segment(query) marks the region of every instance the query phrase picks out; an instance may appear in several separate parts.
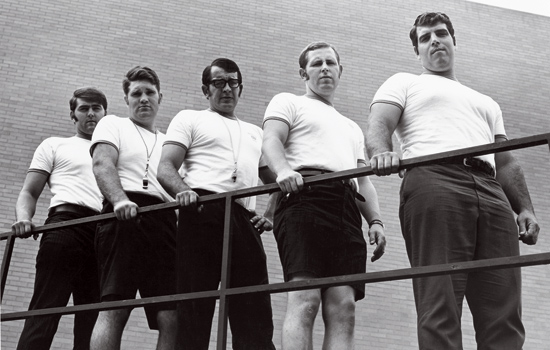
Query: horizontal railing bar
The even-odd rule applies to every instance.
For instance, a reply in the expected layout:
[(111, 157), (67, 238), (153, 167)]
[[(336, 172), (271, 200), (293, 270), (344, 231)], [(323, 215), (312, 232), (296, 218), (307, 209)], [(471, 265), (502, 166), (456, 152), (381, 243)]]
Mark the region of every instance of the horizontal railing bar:
[(548, 144), (550, 144), (550, 133), (546, 133), (537, 135), (488, 144), (461, 149), (433, 154), (431, 155), (406, 159), (401, 161), (400, 167), (405, 169), (423, 165), (432, 164), (463, 157), (468, 156), (476, 156), (514, 150)]
[[(453, 159), (468, 156), (474, 156), (494, 153), (530, 147), (547, 144), (550, 144), (550, 133), (546, 133), (517, 139), (467, 148), (407, 159), (401, 161), (400, 169), (407, 169), (417, 166), (444, 162)], [(275, 192), (279, 190), (279, 186), (276, 183), (239, 190), (203, 196), (199, 197), (199, 203), (221, 200), (228, 196), (239, 198)], [(338, 179), (346, 179), (364, 176), (373, 175), (372, 169), (368, 166), (361, 168), (351, 169), (343, 171), (314, 176), (304, 179), (304, 183), (311, 184), (326, 182)], [(37, 226), (33, 232), (38, 233), (46, 232), (66, 227), (92, 222), (97, 222), (116, 218), (114, 213), (108, 213), (99, 215), (40, 226)], [(151, 211), (173, 209), (178, 207), (177, 202), (170, 202), (139, 208), (139, 213), (143, 213)], [(4, 240), (13, 233), (9, 231), (0, 234), (0, 240)]]
[(164, 304), (193, 299), (206, 298), (218, 298), (222, 295), (233, 295), (258, 292), (277, 293), (299, 290), (313, 289), (323, 287), (328, 287), (360, 283), (366, 284), (440, 275), (449, 274), (466, 273), (476, 271), (550, 264), (550, 252), (518, 256), (444, 264), (359, 274), (281, 283), (227, 289), (223, 291), (217, 290), (213, 291), (190, 293), (130, 300), (107, 302), (75, 306), (44, 309), (21, 312), (5, 313), (1, 315), (1, 322), (23, 319), (33, 316), (56, 315), (72, 314), (83, 311), (117, 309), (132, 307), (141, 307), (152, 304)]

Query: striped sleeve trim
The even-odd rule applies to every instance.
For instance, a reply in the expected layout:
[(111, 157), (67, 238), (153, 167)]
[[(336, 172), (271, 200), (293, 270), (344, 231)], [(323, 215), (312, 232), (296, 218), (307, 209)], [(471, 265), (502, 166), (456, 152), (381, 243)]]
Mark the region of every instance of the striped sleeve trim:
[(163, 142), (163, 146), (168, 145), (174, 145), (178, 146), (182, 148), (187, 152), (188, 148), (183, 144), (179, 142), (170, 140)]
[(376, 100), (371, 103), (370, 107), (371, 109), (373, 105), (377, 103), (383, 103), (393, 105), (397, 107), (403, 112), (404, 108), (398, 103), (393, 101), (385, 100)]
[(117, 152), (118, 154), (119, 150), (118, 147), (113, 143), (112, 142), (104, 141), (98, 141), (91, 146), (90, 150), (90, 154), (93, 158), (93, 153), (94, 151), (96, 146), (100, 144), (106, 144), (112, 146)]
[(28, 169), (27, 173), (34, 172), (43, 174), (47, 176), (48, 176), (52, 175), (48, 172), (44, 170), (35, 168), (31, 168), (29, 169)]
[(266, 121), (271, 120), (277, 120), (282, 122), (286, 124), (289, 128), (290, 130), (290, 125), (288, 121), (282, 118), (278, 117), (269, 117), (265, 118), (262, 124), (262, 128), (263, 127)]

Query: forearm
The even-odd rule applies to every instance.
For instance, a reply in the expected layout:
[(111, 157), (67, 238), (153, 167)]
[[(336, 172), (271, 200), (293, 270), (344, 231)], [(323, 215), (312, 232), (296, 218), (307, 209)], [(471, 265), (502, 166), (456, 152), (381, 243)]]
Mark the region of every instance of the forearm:
[(356, 202), (362, 215), (368, 223), (376, 219), (381, 220), (381, 216), (380, 211), (377, 193), (371, 181), (366, 177), (358, 177), (359, 187), (358, 192), (365, 198), (365, 202), (362, 202), (356, 199)]
[(176, 168), (169, 162), (162, 162), (159, 164), (157, 178), (159, 182), (168, 193), (174, 198), (178, 193), (191, 189), (185, 182), (181, 177)]
[(367, 153), (369, 158), (385, 152), (393, 152), (392, 135), (398, 124), (402, 113), (402, 109), (396, 105), (387, 103), (376, 103), (371, 106), (371, 112), (367, 118), (366, 139)]
[(501, 185), (506, 196), (512, 208), (516, 214), (526, 211), (528, 211), (534, 214), (534, 210), (522, 168), (514, 159), (498, 169), (496, 178)]
[(269, 138), (264, 140), (262, 147), (262, 151), (269, 167), (273, 172), (277, 175), (285, 171), (292, 170), (291, 167), (286, 158), (283, 144), (280, 140), (273, 138)]
[(376, 120), (370, 120), (368, 124), (366, 135), (366, 147), (367, 153), (369, 158), (374, 155), (386, 152), (391, 152), (393, 149), (392, 138), (393, 130), (389, 130), (387, 126), (384, 122)]
[(96, 179), (97, 184), (101, 192), (107, 201), (114, 205), (119, 202), (129, 200), (128, 196), (127, 196), (122, 187), (118, 173), (115, 167), (107, 164), (102, 164), (98, 165), (94, 165), (93, 171)]
[(18, 197), (15, 207), (16, 221), (31, 221), (35, 213), (37, 202), (49, 177), (49, 173), (41, 171), (28, 171), (23, 187)]
[(376, 191), (369, 178), (367, 177), (358, 177), (359, 185), (359, 192), (365, 199), (364, 203), (356, 199), (356, 202), (362, 215), (369, 224), (368, 235), (369, 237), (368, 242), (372, 245), (377, 244), (370, 261), (374, 262), (379, 259), (385, 252), (386, 242), (384, 231), (384, 226), (381, 221), (371, 225), (372, 220), (381, 220), (378, 198)]
[[(277, 192), (273, 192), (269, 194), (269, 196), (266, 209), (263, 216), (267, 218), (273, 222), (274, 213), (276, 205), (277, 199), (280, 193), (278, 190)], [(270, 184), (276, 182), (276, 177), (274, 173), (266, 166), (259, 168), (259, 176), (263, 184)]]
[(15, 210), (16, 221), (20, 221), (25, 220), (31, 221), (34, 216), (36, 210), (37, 198), (34, 198), (29, 192), (25, 191), (21, 191), (19, 195), (18, 199), (16, 203)]
[(276, 207), (277, 200), (281, 192), (277, 191), (270, 194), (268, 200), (266, 209), (263, 216), (267, 218), (272, 221), (273, 221), (274, 217), (274, 214)]

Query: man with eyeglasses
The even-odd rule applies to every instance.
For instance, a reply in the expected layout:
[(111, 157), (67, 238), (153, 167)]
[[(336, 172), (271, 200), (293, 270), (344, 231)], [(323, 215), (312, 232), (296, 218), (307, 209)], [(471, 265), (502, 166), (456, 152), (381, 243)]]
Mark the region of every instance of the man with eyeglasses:
[[(521, 167), (510, 152), (499, 153), (453, 160), (445, 164), (418, 166), (405, 172), (401, 189), (400, 220), (410, 262), (413, 267), (519, 255), (519, 240), (526, 244), (536, 244), (539, 229)], [(395, 130), (403, 152), (403, 159), (507, 140), (502, 113), (497, 103), (489, 97), (462, 85), (456, 78), (454, 68), (456, 41), (451, 20), (444, 13), (422, 13), (416, 20), (410, 32), (413, 48), (423, 67), (422, 75), (399, 73), (391, 77), (380, 87), (373, 100), (367, 123), (367, 149), (373, 171), (380, 176), (398, 172), (401, 157), (392, 149), (392, 135)], [(519, 268), (511, 268), (413, 279), (413, 287), (417, 311), (419, 349), (462, 349), (461, 315), (464, 296), (472, 313), (478, 349), (521, 350), (526, 335), (521, 318), (521, 273)], [(516, 223), (512, 210), (518, 214)]]
[[(375, 189), (368, 177), (304, 186), (303, 177), (318, 175), (323, 173), (340, 171), (366, 166), (363, 132), (356, 123), (340, 114), (332, 105), (343, 69), (336, 49), (326, 42), (315, 42), (308, 45), (299, 55), (300, 75), (307, 91), (301, 96), (288, 93), (281, 93), (273, 97), (266, 110), (264, 118), (264, 139), (262, 148), (268, 165), (277, 175), (276, 180), (283, 193), (277, 200), (274, 232), (283, 269), (285, 281), (296, 281), (366, 272), (367, 247), (362, 228), (361, 214), (369, 224), (369, 244), (378, 244), (370, 261), (378, 260), (384, 253), (386, 242)], [(315, 319), (321, 305), (325, 329), (323, 349), (352, 349), (354, 345), (355, 302), (365, 297), (365, 284), (357, 284), (289, 292), (282, 341), (284, 350), (312, 349), (312, 334)]]
[[(202, 77), (202, 90), (210, 105), (208, 109), (200, 111), (184, 110), (178, 113), (170, 123), (158, 170), (158, 180), (181, 206), (179, 213), (177, 251), (177, 293), (197, 292), (217, 289), (221, 279), (222, 253), (225, 205), (224, 201), (210, 202), (196, 206), (199, 196), (248, 188), (258, 185), (258, 172), (263, 182), (274, 182), (274, 177), (261, 159), (262, 132), (259, 127), (241, 120), (234, 112), (243, 89), (241, 73), (236, 63), (226, 58), (218, 58), (204, 69)], [(268, 284), (266, 258), (260, 234), (272, 230), (272, 220), (254, 213), (256, 197), (236, 199), (232, 207), (232, 232), (229, 288)], [(233, 349), (275, 349), (272, 342), (273, 328), (270, 294), (246, 294), (229, 297), (228, 303)], [(216, 301), (212, 298), (181, 302), (178, 307), (178, 332), (177, 349), (208, 350), (213, 315)], [(185, 171), (183, 180), (178, 171), (183, 163)]]

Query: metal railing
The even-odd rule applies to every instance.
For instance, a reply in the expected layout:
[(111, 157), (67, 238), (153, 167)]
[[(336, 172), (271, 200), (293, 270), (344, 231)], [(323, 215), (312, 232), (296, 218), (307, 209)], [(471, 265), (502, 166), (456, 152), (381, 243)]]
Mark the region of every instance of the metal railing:
[[(199, 203), (225, 199), (224, 238), (220, 289), (216, 290), (138, 299), (118, 301), (18, 312), (2, 313), (1, 322), (25, 319), (32, 316), (63, 315), (92, 310), (104, 310), (141, 307), (152, 304), (157, 305), (202, 298), (219, 298), (219, 309), (217, 343), (217, 350), (225, 350), (227, 339), (227, 298), (232, 295), (261, 292), (271, 294), (292, 291), (344, 285), (355, 283), (372, 283), (468, 272), (486, 270), (550, 264), (550, 252), (517, 256), (401, 269), (282, 283), (234, 288), (228, 288), (228, 275), (231, 259), (229, 247), (230, 233), (231, 204), (234, 199), (270, 193), (280, 190), (276, 183), (240, 190), (203, 196), (199, 197)], [(399, 169), (409, 169), (417, 166), (447, 162), (469, 156), (476, 156), (537, 146), (546, 144), (550, 146), (550, 133), (546, 133), (512, 140), (402, 160)], [(305, 184), (313, 184), (373, 175), (370, 167), (359, 168), (304, 178)], [(95, 216), (36, 227), (34, 233), (42, 233), (66, 227), (92, 222), (115, 219), (114, 212)], [(7, 240), (1, 268), (1, 296), (3, 296), (16, 236), (10, 232), (0, 233), (0, 240)], [(143, 207), (139, 209), (139, 213), (161, 210), (173, 210), (179, 206), (174, 202)]]

